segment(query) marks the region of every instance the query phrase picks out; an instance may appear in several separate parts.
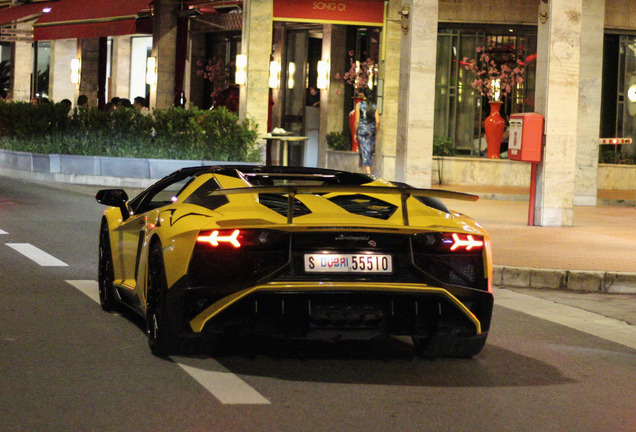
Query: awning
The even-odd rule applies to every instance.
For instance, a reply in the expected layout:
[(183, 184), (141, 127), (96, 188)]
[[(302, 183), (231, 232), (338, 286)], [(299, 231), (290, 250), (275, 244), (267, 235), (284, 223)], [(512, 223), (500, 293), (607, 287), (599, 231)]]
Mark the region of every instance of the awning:
[(21, 5), (8, 7), (0, 9), (0, 26), (10, 23), (17, 20), (25, 19), (31, 17), (35, 18), (43, 13), (43, 9), (51, 7), (57, 2), (46, 2), (23, 4)]
[(34, 40), (47, 40), (81, 38), (92, 38), (151, 32), (151, 19), (137, 19), (138, 13), (147, 9), (151, 0), (112, 0), (104, 1), (72, 0), (61, 0), (51, 6), (51, 11), (39, 19), (34, 25)]

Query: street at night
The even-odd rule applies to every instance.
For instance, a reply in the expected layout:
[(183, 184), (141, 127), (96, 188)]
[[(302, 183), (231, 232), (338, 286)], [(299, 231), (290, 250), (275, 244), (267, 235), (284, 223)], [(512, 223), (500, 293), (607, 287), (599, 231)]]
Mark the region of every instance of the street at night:
[[(484, 350), (472, 359), (424, 359), (417, 356), (408, 338), (392, 338), (367, 342), (279, 341), (253, 338), (227, 341), (213, 359), (207, 355), (156, 357), (149, 352), (144, 323), (132, 315), (102, 312), (97, 297), (97, 247), (100, 216), (104, 208), (92, 198), (98, 187), (59, 185), (55, 187), (0, 177), (0, 337), (0, 429), (4, 431), (123, 431), (140, 430), (171, 431), (388, 431), (405, 430), (500, 431), (536, 430), (583, 431), (636, 431), (636, 395), (633, 390), (636, 373), (636, 326), (562, 303), (549, 295), (543, 299), (527, 290), (522, 293), (503, 288), (495, 289), (495, 307), (490, 334)], [(634, 297), (605, 295), (607, 303), (625, 304)]]

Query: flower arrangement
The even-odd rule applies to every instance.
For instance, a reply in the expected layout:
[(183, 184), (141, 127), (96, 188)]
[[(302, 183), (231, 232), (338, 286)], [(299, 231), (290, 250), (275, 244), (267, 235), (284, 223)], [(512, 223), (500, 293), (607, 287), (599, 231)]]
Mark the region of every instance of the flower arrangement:
[(197, 69), (196, 73), (204, 79), (209, 81), (214, 84), (215, 89), (218, 87), (226, 87), (229, 74), (228, 73), (225, 63), (219, 59), (213, 58), (206, 60), (198, 60), (196, 63)]
[(373, 59), (369, 58), (364, 62), (359, 62), (354, 60), (355, 56), (355, 51), (349, 51), (350, 69), (341, 76), (340, 73), (335, 74), (337, 79), (343, 78), (346, 83), (352, 85), (357, 92), (359, 92), (369, 87), (375, 85), (378, 73), (378, 65)]
[(510, 94), (515, 86), (523, 83), (525, 70), (523, 61), (515, 57), (513, 52), (503, 47), (492, 44), (487, 47), (478, 47), (476, 51), (478, 55), (478, 59), (469, 59), (465, 57), (462, 62), (462, 65), (465, 69), (474, 73), (475, 78), (471, 85), (482, 95), (493, 101), (499, 101), (501, 96), (506, 96)]

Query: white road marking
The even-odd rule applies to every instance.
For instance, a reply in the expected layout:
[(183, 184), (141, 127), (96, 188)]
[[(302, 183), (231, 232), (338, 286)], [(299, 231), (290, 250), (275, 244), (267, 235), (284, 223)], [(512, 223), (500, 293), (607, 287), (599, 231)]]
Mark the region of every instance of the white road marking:
[(636, 349), (636, 327), (622, 321), (551, 301), (504, 289), (495, 289), (495, 304), (506, 308), (515, 310), (541, 319), (555, 323), (611, 341), (631, 348)]
[[(271, 404), (268, 400), (255, 390), (239, 377), (231, 372), (213, 371), (190, 366), (182, 363), (177, 358), (171, 357), (179, 366), (196, 380), (223, 404)], [(212, 359), (207, 359), (205, 363), (216, 363), (214, 364), (206, 364), (206, 367), (224, 368), (220, 364)]]
[(4, 235), (9, 234), (8, 232), (4, 231), (1, 229), (0, 230), (0, 235)]
[(12, 248), (38, 264), (42, 266), (68, 266), (67, 264), (60, 260), (47, 253), (28, 243), (7, 243), (6, 245)]
[[(192, 362), (192, 359), (187, 359), (181, 360), (177, 357), (171, 356), (170, 358), (223, 404), (271, 404), (268, 400), (250, 386), (238, 376), (228, 371), (221, 365), (213, 359), (205, 359), (202, 364), (207, 368), (204, 369), (184, 364), (185, 361)], [(67, 280), (68, 283), (86, 295), (97, 303), (100, 303), (99, 297), (98, 282), (93, 280)]]
[(66, 282), (68, 283), (83, 293), (96, 302), (100, 303), (98, 286), (98, 282), (93, 280), (67, 280)]

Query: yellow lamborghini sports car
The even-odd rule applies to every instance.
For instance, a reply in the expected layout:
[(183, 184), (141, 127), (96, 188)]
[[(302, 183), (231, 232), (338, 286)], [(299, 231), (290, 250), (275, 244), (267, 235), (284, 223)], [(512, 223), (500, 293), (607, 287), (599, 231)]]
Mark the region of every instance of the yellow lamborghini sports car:
[(126, 305), (146, 319), (150, 350), (158, 356), (177, 352), (195, 340), (211, 344), (222, 335), (258, 334), (284, 338), (367, 339), (390, 335), (410, 335), (417, 350), (423, 356), (469, 357), (481, 352), (487, 338), (493, 306), (490, 240), (485, 231), (468, 217), (448, 210), (438, 198), (477, 200), (474, 195), (414, 188), (363, 174), (314, 168), (243, 166), (206, 166), (182, 169), (166, 177), (130, 200), (122, 189), (108, 189), (97, 192), (97, 201), (108, 206), (101, 223), (99, 246), (99, 291), (102, 308), (108, 311)]

